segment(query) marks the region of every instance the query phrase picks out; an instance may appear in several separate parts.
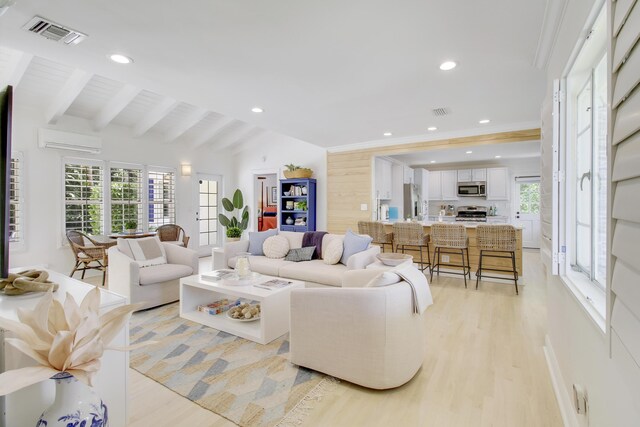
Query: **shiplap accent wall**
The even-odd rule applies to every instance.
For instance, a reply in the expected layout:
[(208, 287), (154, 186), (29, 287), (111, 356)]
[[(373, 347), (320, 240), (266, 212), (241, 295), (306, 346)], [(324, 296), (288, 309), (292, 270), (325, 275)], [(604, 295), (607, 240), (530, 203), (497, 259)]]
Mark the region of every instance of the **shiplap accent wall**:
[(612, 163), (611, 225), (612, 229), (611, 258), (612, 269), (609, 302), (612, 359), (626, 367), (625, 371), (640, 379), (640, 258), (638, 254), (638, 244), (640, 237), (640, 88), (640, 17), (640, 2), (633, 0), (609, 0), (611, 40), (610, 136)]
[[(540, 139), (540, 129), (530, 129), (518, 131), (505, 132), (465, 137), (387, 146), (343, 152), (327, 153), (327, 182), (328, 231), (332, 233), (343, 233), (348, 229), (357, 230), (357, 221), (362, 220), (368, 220), (372, 218), (373, 186), (372, 180), (373, 162), (374, 157), (409, 153), (427, 150), (524, 141), (535, 141)], [(367, 204), (368, 210), (361, 210), (361, 204)]]

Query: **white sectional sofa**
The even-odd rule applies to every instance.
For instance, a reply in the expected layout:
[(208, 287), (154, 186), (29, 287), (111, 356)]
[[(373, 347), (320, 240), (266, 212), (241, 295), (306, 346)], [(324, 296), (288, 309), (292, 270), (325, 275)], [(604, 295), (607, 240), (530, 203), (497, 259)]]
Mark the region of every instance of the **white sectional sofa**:
[[(303, 281), (309, 286), (316, 284), (338, 287), (342, 286), (344, 274), (350, 270), (363, 269), (376, 260), (376, 255), (381, 252), (379, 246), (370, 246), (365, 251), (359, 252), (349, 257), (346, 265), (340, 263), (334, 264), (326, 264), (322, 258), (309, 261), (294, 262), (283, 259), (268, 258), (264, 256), (248, 256), (251, 270), (262, 274)], [(249, 246), (249, 240), (240, 241), (227, 243), (224, 247), (224, 262), (227, 267), (234, 268), (239, 254), (248, 252)], [(290, 249), (294, 249), (302, 247), (303, 232), (294, 232), (280, 231), (278, 235), (287, 237)], [(322, 248), (323, 254), (328, 246), (327, 242), (339, 235), (326, 234), (323, 239)]]

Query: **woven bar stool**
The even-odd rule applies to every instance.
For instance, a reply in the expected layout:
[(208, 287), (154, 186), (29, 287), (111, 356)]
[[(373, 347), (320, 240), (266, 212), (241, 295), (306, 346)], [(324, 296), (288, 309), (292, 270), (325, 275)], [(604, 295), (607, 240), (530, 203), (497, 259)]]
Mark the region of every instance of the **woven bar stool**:
[(385, 245), (389, 245), (393, 253), (393, 233), (385, 233), (384, 228), (382, 223), (373, 221), (358, 221), (358, 230), (359, 234), (364, 234), (369, 235), (373, 239), (372, 243), (377, 244), (381, 246), (382, 252), (385, 252)]
[[(428, 234), (424, 235), (424, 230), (422, 224), (418, 223), (404, 222), (397, 222), (393, 224), (393, 232), (395, 248), (396, 253), (401, 246), (402, 253), (405, 253), (405, 247), (417, 247), (420, 253), (420, 261), (421, 271), (424, 271), (427, 267), (431, 268), (431, 262), (429, 245), (430, 239)], [(423, 248), (426, 248), (427, 256), (427, 263), (424, 263), (423, 256)]]
[[(476, 273), (476, 288), (478, 290), (479, 280), (483, 278), (492, 278), (508, 280), (513, 280), (515, 285), (516, 295), (518, 295), (518, 273), (516, 267), (515, 253), (517, 244), (516, 239), (516, 229), (511, 225), (478, 225), (476, 231), (477, 247), (479, 251), (479, 258), (478, 269)], [(511, 259), (512, 269), (503, 269), (483, 267), (483, 257)], [(483, 270), (511, 273), (513, 274), (513, 279), (503, 277), (483, 275)]]
[[(437, 268), (438, 276), (440, 272), (440, 266), (462, 267), (462, 273), (454, 272), (448, 272), (452, 274), (463, 274), (466, 288), (467, 286), (467, 274), (471, 280), (471, 272), (469, 258), (469, 239), (468, 239), (465, 226), (461, 224), (435, 223), (431, 226), (431, 237), (434, 247), (434, 264), (431, 269), (431, 280), (433, 275), (433, 271)], [(456, 255), (460, 254), (462, 259), (462, 264), (441, 263), (441, 254), (452, 254)], [(466, 256), (466, 264), (465, 261), (465, 254)]]

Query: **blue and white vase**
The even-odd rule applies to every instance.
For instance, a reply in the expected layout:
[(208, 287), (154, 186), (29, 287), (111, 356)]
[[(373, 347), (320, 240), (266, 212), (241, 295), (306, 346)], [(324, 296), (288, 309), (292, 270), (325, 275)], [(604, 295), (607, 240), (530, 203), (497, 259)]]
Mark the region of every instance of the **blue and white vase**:
[(80, 382), (72, 375), (65, 372), (61, 372), (50, 378), (56, 381), (56, 390), (55, 399), (52, 405), (43, 412), (35, 427), (108, 427), (108, 415), (106, 406), (92, 388)]

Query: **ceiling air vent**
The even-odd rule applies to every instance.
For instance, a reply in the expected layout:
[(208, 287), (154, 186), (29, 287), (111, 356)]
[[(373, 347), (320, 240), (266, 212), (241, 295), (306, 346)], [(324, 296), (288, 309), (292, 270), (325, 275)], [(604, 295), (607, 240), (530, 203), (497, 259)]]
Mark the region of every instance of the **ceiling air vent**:
[(38, 16), (36, 16), (27, 23), (22, 28), (28, 31), (39, 35), (50, 40), (67, 44), (77, 44), (84, 40), (87, 36), (87, 35), (63, 26)]
[(433, 115), (436, 116), (445, 116), (450, 114), (451, 112), (449, 108), (445, 107), (441, 107), (437, 108), (434, 108), (432, 111)]

